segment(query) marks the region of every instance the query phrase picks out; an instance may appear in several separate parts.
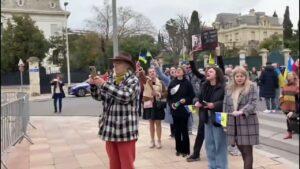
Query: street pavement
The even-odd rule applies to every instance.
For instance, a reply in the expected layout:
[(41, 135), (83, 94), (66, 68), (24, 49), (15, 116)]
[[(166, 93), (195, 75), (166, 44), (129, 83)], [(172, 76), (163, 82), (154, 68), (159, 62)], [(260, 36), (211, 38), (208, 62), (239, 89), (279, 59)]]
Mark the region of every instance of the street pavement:
[[(15, 147), (11, 149), (9, 154), (2, 159), (7, 165), (9, 169), (107, 169), (109, 164), (105, 148), (105, 143), (98, 138), (97, 133), (98, 129), (97, 122), (98, 118), (93, 117), (81, 116), (32, 116), (30, 121), (37, 128), (28, 127), (28, 133), (34, 143), (32, 146), (25, 139)], [(185, 158), (175, 155), (174, 140), (169, 137), (169, 129), (168, 125), (163, 124), (162, 139), (162, 149), (149, 149), (150, 139), (149, 132), (149, 126), (147, 121), (141, 120), (139, 123), (139, 138), (137, 142), (137, 152), (135, 165), (136, 169), (190, 169), (207, 168), (208, 164), (204, 146), (201, 152), (201, 161), (188, 163)], [(254, 149), (254, 169), (297, 169), (299, 166), (284, 160), (276, 158), (273, 154), (267, 153), (260, 150)], [(243, 168), (242, 156), (229, 156), (229, 169), (239, 169)], [(194, 142), (195, 136), (191, 134), (190, 139), (192, 145)]]
[[(288, 169), (293, 168), (299, 168), (299, 135), (295, 133), (293, 139), (287, 140), (282, 139), (285, 134), (286, 130), (285, 116), (279, 112), (267, 114), (261, 112), (266, 108), (262, 100), (257, 107), (259, 116), (260, 128), (260, 145), (255, 146), (255, 157), (265, 158), (277, 162), (272, 167), (284, 168)], [(52, 119), (54, 125), (63, 119), (68, 120), (67, 124), (71, 122), (73, 118), (82, 119), (84, 122), (89, 120), (92, 125), (97, 124), (96, 120), (102, 110), (101, 103), (92, 99), (90, 96), (80, 98), (72, 96), (67, 96), (67, 98), (63, 99), (63, 110), (61, 114), (53, 114), (53, 101), (50, 94), (43, 95), (34, 97), (30, 97), (30, 109), (31, 121), (34, 125), (46, 123), (48, 120)], [(139, 141), (145, 142), (137, 144), (144, 144), (144, 146), (150, 142), (149, 140), (144, 141), (143, 135), (148, 138), (147, 122), (141, 120), (140, 126), (142, 129)], [(194, 116), (194, 122), (193, 135), (191, 135), (191, 151), (194, 142), (193, 140), (196, 134), (198, 122), (197, 116)], [(170, 151), (166, 152), (167, 156), (174, 154), (174, 142), (171, 138), (167, 145)], [(19, 152), (19, 149), (24, 150), (31, 146), (24, 140), (22, 144), (17, 146), (14, 151)], [(169, 133), (169, 126), (164, 122), (163, 138), (167, 140)], [(203, 165), (206, 169), (207, 163), (205, 155), (201, 155), (205, 158), (200, 162), (196, 162), (198, 167)], [(264, 166), (258, 167), (260, 164), (255, 161), (256, 168), (270, 168), (270, 166)], [(242, 161), (240, 157), (229, 157), (234, 158), (233, 161)], [(91, 133), (97, 133), (97, 130), (91, 126)], [(30, 131), (30, 136), (33, 137), (34, 130), (29, 127)], [(173, 162), (169, 161), (172, 166), (176, 167), (171, 163), (177, 163), (176, 158)], [(27, 155), (31, 157), (31, 151), (27, 150)], [(108, 168), (104, 161), (104, 166), (99, 168)], [(182, 168), (194, 168), (193, 165)], [(45, 131), (45, 126), (42, 125), (42, 130)], [(161, 153), (152, 155), (159, 156), (162, 154)], [(77, 124), (74, 121), (74, 125), (81, 125), (81, 123)], [(139, 158), (138, 156), (137, 164), (139, 164)], [(234, 168), (243, 168), (241, 167), (231, 167)], [(50, 164), (53, 165), (57, 168), (54, 163)], [(184, 159), (181, 163), (185, 163)], [(52, 145), (54, 150), (55, 145)], [(144, 168), (143, 163), (141, 168)], [(75, 117), (69, 117), (71, 116), (77, 116)], [(62, 131), (56, 131), (62, 133)], [(35, 131), (40, 130), (39, 128)], [(236, 165), (234, 162), (233, 166)], [(43, 134), (44, 139), (45, 134)], [(70, 129), (65, 128), (66, 130)], [(97, 138), (100, 143), (99, 139)]]
[[(282, 158), (291, 161), (296, 164), (299, 164), (299, 135), (297, 134), (294, 135), (293, 139), (284, 140), (282, 139), (286, 133), (286, 117), (279, 110), (275, 113), (271, 113), (267, 114), (261, 112), (266, 109), (264, 100), (258, 102), (257, 108), (259, 117), (260, 127), (260, 145), (255, 146), (255, 148), (260, 150), (269, 152), (275, 155), (277, 159)], [(53, 102), (51, 99), (51, 95), (43, 95), (39, 97), (32, 98), (30, 104), (31, 116), (99, 116), (102, 109), (101, 102), (95, 101), (89, 96), (80, 98), (72, 96), (68, 96), (67, 98), (63, 99), (63, 109), (62, 114), (53, 114)], [(193, 134), (196, 135), (197, 128), (198, 122), (198, 116), (194, 114), (194, 123)]]

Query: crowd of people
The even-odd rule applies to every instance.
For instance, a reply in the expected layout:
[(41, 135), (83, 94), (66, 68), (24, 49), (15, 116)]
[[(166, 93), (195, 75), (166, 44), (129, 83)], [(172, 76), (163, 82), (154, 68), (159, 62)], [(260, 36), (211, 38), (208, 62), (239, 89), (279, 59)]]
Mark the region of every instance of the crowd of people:
[[(288, 74), (287, 78), (288, 84), (283, 87), (279, 86), (278, 77), (274, 67), (269, 62), (260, 73), (254, 68), (248, 72), (248, 65), (238, 66), (224, 66), (223, 60), (218, 51), (214, 52), (217, 64), (207, 66), (202, 72), (197, 69), (194, 60), (195, 51), (190, 53), (189, 62), (176, 67), (165, 68), (164, 72), (160, 61), (154, 60), (148, 70), (143, 70), (139, 63), (135, 64), (130, 55), (122, 52), (112, 60), (114, 67), (113, 75), (108, 80), (98, 77), (90, 78), (91, 92), (93, 98), (103, 102), (103, 111), (99, 119), (99, 134), (106, 143), (106, 147), (111, 169), (134, 169), (135, 145), (138, 138), (138, 124), (139, 114), (145, 120), (149, 120), (149, 136), (151, 140), (149, 148), (163, 148), (161, 120), (170, 123), (170, 136), (174, 138), (175, 155), (184, 157), (189, 162), (200, 160), (200, 153), (204, 140), (209, 169), (228, 169), (228, 151), (236, 155), (241, 154), (245, 169), (253, 169), (253, 145), (259, 144), (259, 125), (257, 111), (258, 102), (260, 97), (265, 98), (268, 112), (276, 109), (274, 101), (277, 97), (281, 109), (287, 116), (288, 135), (284, 138), (291, 138), (292, 133), (289, 118), (293, 118), (299, 111), (299, 86), (298, 82), (299, 68), (299, 59), (297, 63), (295, 72)], [(184, 107), (187, 105), (192, 105), (199, 109), (199, 124), (192, 154), (190, 150), (189, 131), (193, 122), (193, 114)], [(228, 120), (226, 128), (216, 121), (216, 115), (219, 111), (228, 113)], [(276, 95), (276, 90), (281, 91), (281, 97)]]

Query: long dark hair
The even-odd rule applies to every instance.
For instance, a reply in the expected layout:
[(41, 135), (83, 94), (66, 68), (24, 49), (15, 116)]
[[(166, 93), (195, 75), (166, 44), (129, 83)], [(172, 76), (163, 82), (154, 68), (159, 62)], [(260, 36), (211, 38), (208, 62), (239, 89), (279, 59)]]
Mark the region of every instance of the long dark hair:
[(206, 69), (207, 72), (209, 69), (214, 69), (216, 73), (216, 83), (217, 85), (222, 84), (223, 84), (225, 79), (224, 78), (224, 74), (222, 70), (218, 67), (214, 66), (208, 66)]

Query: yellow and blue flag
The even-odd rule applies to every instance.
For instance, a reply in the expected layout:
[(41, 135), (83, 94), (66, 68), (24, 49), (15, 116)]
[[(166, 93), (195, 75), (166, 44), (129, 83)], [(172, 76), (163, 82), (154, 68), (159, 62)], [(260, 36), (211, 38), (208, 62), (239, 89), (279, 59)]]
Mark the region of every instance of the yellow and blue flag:
[(143, 63), (146, 64), (147, 64), (147, 60), (144, 55), (140, 53), (139, 55), (139, 59), (138, 60)]
[(215, 112), (216, 116), (216, 117), (215, 121), (220, 124), (224, 127), (226, 127), (228, 122), (228, 113), (222, 112)]
[(149, 50), (148, 50), (146, 54), (146, 57), (152, 58), (152, 55)]
[[(283, 75), (282, 74), (279, 68), (276, 68), (275, 71), (278, 77), (279, 86), (282, 87), (286, 86), (287, 82)], [(286, 72), (285, 73), (286, 75)]]
[(215, 58), (216, 57), (212, 56), (211, 52), (209, 58), (209, 63), (207, 64), (211, 65), (215, 65)]
[(199, 108), (195, 107), (197, 106), (191, 105), (185, 105), (185, 109), (189, 112), (193, 114), (195, 114), (199, 112)]

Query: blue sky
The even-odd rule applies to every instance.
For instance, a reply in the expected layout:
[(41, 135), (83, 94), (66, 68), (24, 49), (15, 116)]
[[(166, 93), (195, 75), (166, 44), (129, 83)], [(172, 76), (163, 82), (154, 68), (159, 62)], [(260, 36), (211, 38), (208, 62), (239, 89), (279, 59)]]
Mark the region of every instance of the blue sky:
[[(117, 6), (127, 6), (149, 18), (157, 30), (162, 29), (167, 20), (171, 18), (176, 18), (177, 14), (182, 14), (187, 16), (191, 14), (193, 10), (197, 10), (202, 17), (202, 20), (209, 25), (214, 21), (217, 14), (222, 12), (248, 14), (249, 10), (253, 8), (257, 11), (266, 12), (267, 15), (272, 15), (275, 10), (279, 17), (283, 18), (286, 6), (288, 5), (290, 9), (290, 17), (296, 29), (299, 18), (299, 0), (205, 0), (207, 1), (201, 0), (117, 0)], [(86, 29), (86, 24), (85, 20), (93, 17), (93, 13), (90, 11), (93, 5), (97, 6), (101, 6), (103, 4), (103, 0), (61, 0), (60, 2), (62, 6), (65, 1), (69, 2), (67, 9), (71, 14), (69, 19), (68, 24), (71, 29)]]

